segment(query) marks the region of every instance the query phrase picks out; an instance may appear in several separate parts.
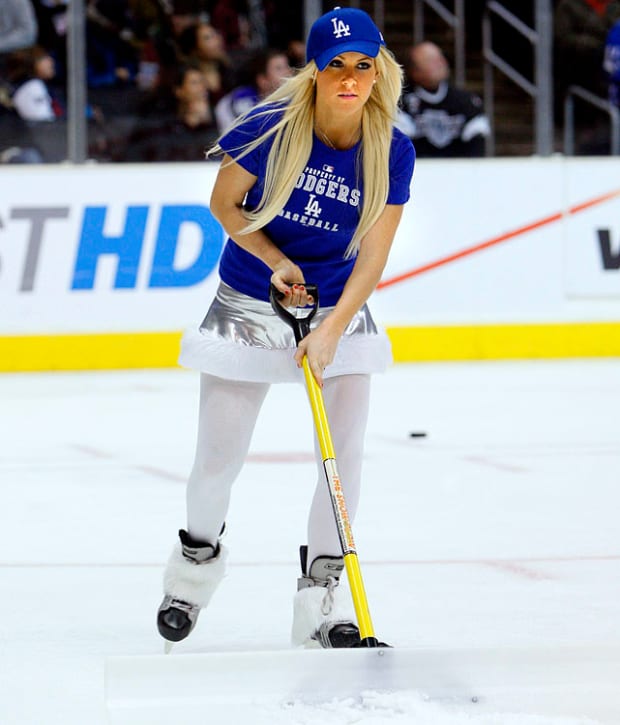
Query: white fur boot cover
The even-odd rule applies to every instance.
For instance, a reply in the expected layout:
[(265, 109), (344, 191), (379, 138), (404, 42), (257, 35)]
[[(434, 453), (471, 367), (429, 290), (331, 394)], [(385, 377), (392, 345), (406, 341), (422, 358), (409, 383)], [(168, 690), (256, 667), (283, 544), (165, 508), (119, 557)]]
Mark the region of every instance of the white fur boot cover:
[(225, 575), (228, 551), (221, 543), (218, 556), (204, 563), (196, 564), (189, 561), (182, 555), (182, 548), (179, 542), (174, 548), (164, 572), (164, 593), (202, 608), (207, 606), (215, 590)]
[(322, 646), (311, 637), (320, 627), (323, 623), (327, 621), (334, 625), (338, 623), (347, 622), (355, 623), (356, 619), (350, 593), (347, 587), (340, 584), (333, 591), (334, 597), (331, 609), (327, 615), (322, 612), (324, 598), (328, 592), (327, 588), (322, 586), (312, 586), (304, 588), (296, 593), (294, 603), (293, 623), (291, 637), (292, 645), (310, 648)]

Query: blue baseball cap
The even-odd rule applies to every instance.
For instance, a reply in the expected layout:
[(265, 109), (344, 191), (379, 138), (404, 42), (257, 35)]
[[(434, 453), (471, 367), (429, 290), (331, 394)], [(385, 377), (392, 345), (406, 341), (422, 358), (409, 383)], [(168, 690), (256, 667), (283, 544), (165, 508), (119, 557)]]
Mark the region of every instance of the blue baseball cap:
[(338, 7), (317, 19), (311, 27), (306, 46), (307, 62), (314, 60), (319, 70), (323, 71), (330, 61), (336, 56), (342, 53), (351, 51), (361, 53), (373, 58), (377, 56), (380, 48), (385, 42), (381, 33), (369, 15), (360, 9)]

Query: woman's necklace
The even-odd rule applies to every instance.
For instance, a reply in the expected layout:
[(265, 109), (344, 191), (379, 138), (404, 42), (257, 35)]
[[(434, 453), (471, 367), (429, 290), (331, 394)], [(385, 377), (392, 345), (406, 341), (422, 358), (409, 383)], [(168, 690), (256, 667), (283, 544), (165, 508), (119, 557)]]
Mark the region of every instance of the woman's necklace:
[(336, 150), (335, 146), (328, 136), (322, 131), (318, 125), (315, 125), (315, 129), (318, 133), (322, 141), (332, 149)]
[[(315, 123), (315, 129), (318, 133), (321, 140), (333, 150), (339, 150), (326, 133)], [(345, 145), (345, 148), (350, 148), (358, 142), (361, 137), (361, 126), (356, 130), (354, 135), (349, 143)]]

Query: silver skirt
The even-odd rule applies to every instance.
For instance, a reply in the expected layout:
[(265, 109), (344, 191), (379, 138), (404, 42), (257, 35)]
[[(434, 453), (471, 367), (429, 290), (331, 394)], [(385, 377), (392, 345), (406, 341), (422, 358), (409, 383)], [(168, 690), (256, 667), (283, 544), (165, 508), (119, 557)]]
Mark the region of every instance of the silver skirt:
[[(262, 382), (294, 382), (303, 380), (303, 374), (297, 367), (293, 357), (296, 345), (292, 328), (274, 313), (270, 303), (255, 299), (239, 292), (221, 281), (214, 299), (203, 321), (198, 328), (187, 330), (183, 337), (179, 362), (183, 366), (228, 379)], [(366, 304), (352, 318), (341, 339), (334, 361), (325, 371), (325, 378), (346, 374), (364, 374), (383, 371), (391, 361), (391, 350), (387, 336), (377, 327)], [(311, 324), (311, 328), (317, 327), (334, 307), (319, 308)]]

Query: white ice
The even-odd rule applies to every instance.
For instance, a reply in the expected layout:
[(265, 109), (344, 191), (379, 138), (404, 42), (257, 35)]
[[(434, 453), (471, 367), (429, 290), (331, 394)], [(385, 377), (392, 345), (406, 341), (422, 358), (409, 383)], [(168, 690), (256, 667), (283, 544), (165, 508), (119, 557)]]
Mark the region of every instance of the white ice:
[[(354, 530), (374, 623), (380, 638), (401, 647), (515, 647), (620, 645), (620, 362), (616, 360), (398, 365), (375, 379), (367, 441), (363, 499)], [(97, 725), (106, 721), (103, 684), (104, 661), (109, 656), (159, 654), (163, 646), (155, 628), (155, 613), (161, 597), (161, 573), (178, 529), (185, 525), (184, 482), (193, 458), (198, 376), (185, 370), (0, 375), (0, 724)], [(315, 480), (311, 418), (302, 386), (273, 386), (258, 424), (247, 463), (235, 487), (228, 520), (229, 574), (189, 640), (175, 647), (174, 654), (287, 648), (297, 569), (297, 548), (304, 541), (305, 517)], [(366, 701), (337, 701), (318, 706), (290, 703), (271, 712), (270, 723), (420, 723), (424, 725), (539, 725), (589, 722), (579, 712), (570, 720), (523, 714), (487, 716), (426, 701), (422, 692), (387, 698), (369, 692)], [(411, 438), (410, 432), (426, 432), (426, 438)]]

